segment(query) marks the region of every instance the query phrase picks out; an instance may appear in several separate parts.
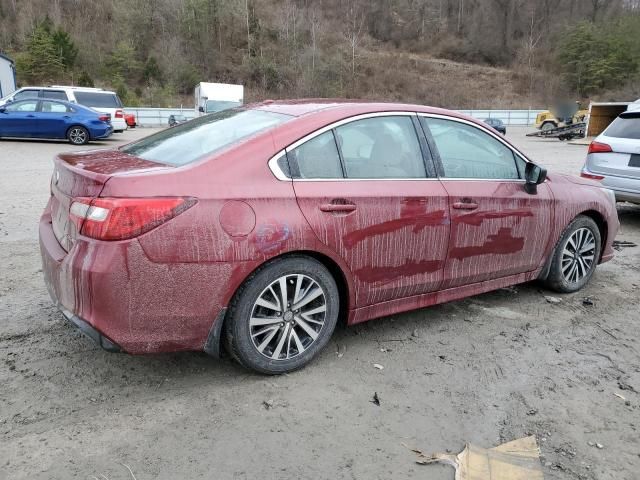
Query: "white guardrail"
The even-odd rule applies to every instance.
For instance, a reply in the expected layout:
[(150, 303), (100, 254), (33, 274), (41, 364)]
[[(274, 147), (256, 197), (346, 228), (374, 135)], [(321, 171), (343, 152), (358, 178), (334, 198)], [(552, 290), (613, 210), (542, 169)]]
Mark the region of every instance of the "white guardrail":
[[(194, 108), (153, 108), (131, 107), (124, 107), (125, 113), (131, 113), (135, 115), (138, 126), (147, 127), (151, 127), (168, 126), (168, 120), (170, 115), (184, 115), (188, 120), (196, 117)], [(460, 112), (480, 120), (491, 118), (496, 118), (502, 120), (505, 125), (517, 125), (526, 126), (535, 124), (536, 115), (544, 110), (457, 110)]]

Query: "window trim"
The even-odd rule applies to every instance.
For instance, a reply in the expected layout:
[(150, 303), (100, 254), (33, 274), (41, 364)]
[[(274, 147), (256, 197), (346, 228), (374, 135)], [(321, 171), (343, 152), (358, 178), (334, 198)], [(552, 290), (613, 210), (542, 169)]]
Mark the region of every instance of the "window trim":
[[(349, 123), (356, 121), (365, 119), (392, 116), (390, 117), (404, 116), (417, 119), (417, 112), (401, 111), (385, 111), (361, 114), (342, 119), (325, 126), (306, 135), (278, 152), (268, 160), (268, 166), (276, 178), (282, 181), (305, 182), (343, 182), (347, 181), (351, 182), (372, 181), (438, 181), (437, 171), (432, 173), (426, 163), (431, 162), (435, 165), (435, 160), (432, 153), (432, 149), (427, 140), (427, 150), (423, 148), (421, 133), (424, 135), (423, 129), (417, 130), (415, 123), (412, 122), (421, 153), (426, 176), (435, 173), (436, 176), (429, 177), (405, 178), (349, 178), (345, 176), (341, 178), (298, 178), (288, 177), (279, 166), (277, 162), (281, 155), (285, 154), (317, 136)], [(340, 148), (337, 149), (342, 163), (342, 154)], [(345, 175), (343, 164), (343, 175)]]
[[(468, 125), (488, 134), (502, 144), (511, 151), (514, 156), (514, 165), (519, 177), (521, 175), (516, 162), (516, 156), (520, 157), (526, 163), (534, 163), (519, 150), (507, 142), (496, 133), (493, 132), (483, 126), (471, 121), (465, 119), (439, 114), (425, 113), (417, 112), (418, 117), (433, 118), (452, 121)], [(421, 121), (421, 126), (424, 132), (436, 166), (438, 179), (441, 181), (476, 181), (489, 182), (487, 181), (502, 182), (526, 183), (526, 179), (520, 178), (516, 179), (476, 178), (445, 177), (440, 154), (430, 131), (427, 126), (426, 130)]]

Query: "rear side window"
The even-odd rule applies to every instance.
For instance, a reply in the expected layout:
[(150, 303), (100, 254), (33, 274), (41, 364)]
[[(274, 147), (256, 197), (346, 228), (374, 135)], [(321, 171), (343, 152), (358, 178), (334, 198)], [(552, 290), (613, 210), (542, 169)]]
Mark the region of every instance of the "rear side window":
[(122, 148), (124, 152), (149, 160), (176, 166), (182, 166), (193, 162), (205, 156), (231, 146), (251, 136), (274, 127), (292, 118), (291, 116), (267, 111), (234, 109), (203, 116), (196, 119), (162, 131)]
[(430, 132), (439, 154), (443, 169), (445, 178), (476, 179), (519, 179), (520, 177), (513, 152), (505, 145), (481, 129), (456, 121), (434, 118), (420, 117), (421, 121)]
[(425, 178), (426, 174), (423, 157), (415, 129), (411, 117), (407, 116), (385, 116), (357, 120), (336, 128), (336, 137), (343, 156), (346, 177), (360, 179), (391, 178)]
[(49, 101), (43, 100), (41, 106), (41, 111), (48, 113), (65, 113), (70, 111), (66, 105), (56, 102)]
[(640, 112), (638, 113), (623, 114), (614, 120), (607, 129), (603, 133), (605, 136), (617, 138), (640, 139)]
[(115, 93), (75, 91), (74, 93), (77, 103), (92, 108), (121, 108), (122, 104), (119, 98)]
[(293, 178), (321, 179), (332, 178), (342, 178), (343, 174), (338, 151), (332, 130), (314, 137), (296, 148), (288, 152), (288, 156), (291, 167)]
[(68, 99), (67, 95), (64, 91), (56, 90), (43, 90), (42, 97), (45, 98), (50, 99), (67, 101)]

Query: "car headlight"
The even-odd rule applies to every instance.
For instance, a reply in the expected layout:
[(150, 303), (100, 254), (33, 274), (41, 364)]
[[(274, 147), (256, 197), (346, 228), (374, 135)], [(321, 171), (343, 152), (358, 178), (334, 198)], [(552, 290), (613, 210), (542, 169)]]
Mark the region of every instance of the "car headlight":
[(600, 189), (608, 196), (610, 200), (614, 207), (616, 206), (616, 200), (614, 191), (608, 188), (605, 188), (601, 187)]

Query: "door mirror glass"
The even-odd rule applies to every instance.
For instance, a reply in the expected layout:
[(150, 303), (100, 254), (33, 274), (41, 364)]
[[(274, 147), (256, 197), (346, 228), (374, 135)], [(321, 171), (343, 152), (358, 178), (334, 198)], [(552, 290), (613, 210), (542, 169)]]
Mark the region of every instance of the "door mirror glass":
[(533, 163), (527, 163), (525, 170), (525, 174), (526, 188), (529, 193), (535, 193), (536, 189), (535, 187), (545, 181), (547, 173), (546, 169), (537, 165)]

